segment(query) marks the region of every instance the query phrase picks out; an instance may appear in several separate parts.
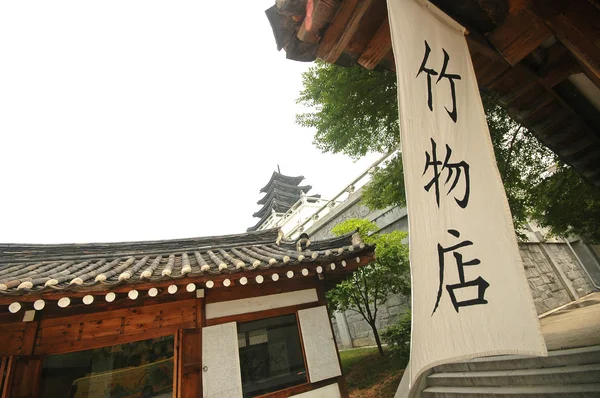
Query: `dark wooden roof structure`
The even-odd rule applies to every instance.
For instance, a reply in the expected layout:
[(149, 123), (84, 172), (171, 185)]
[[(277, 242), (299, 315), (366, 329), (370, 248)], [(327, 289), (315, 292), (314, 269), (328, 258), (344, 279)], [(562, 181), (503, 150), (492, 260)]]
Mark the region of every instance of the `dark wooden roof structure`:
[[(248, 232), (255, 231), (268, 219), (272, 212), (281, 213), (285, 213), (307, 193), (313, 188), (309, 185), (301, 186), (299, 185), (304, 179), (303, 175), (294, 177), (285, 175), (274, 171), (267, 185), (261, 188), (260, 192), (266, 194), (256, 203), (262, 206), (260, 210), (254, 213), (253, 216), (261, 219), (255, 225), (247, 229)], [(321, 195), (313, 195), (312, 198), (319, 198)]]
[[(467, 40), (480, 89), (488, 93), (517, 120), (533, 132), (537, 138), (579, 172), (588, 181), (600, 186), (600, 3), (596, 0), (431, 0), (435, 5), (469, 30)], [(277, 0), (275, 5), (265, 12), (272, 26), (278, 49), (284, 49), (289, 60), (312, 61), (318, 58), (326, 62), (347, 66), (358, 64), (367, 69), (382, 68), (394, 71), (394, 62), (385, 0)]]
[(138, 242), (46, 245), (26, 244), (0, 244), (0, 295), (32, 297), (54, 292), (95, 292), (110, 291), (119, 287), (133, 288), (175, 282), (193, 282), (205, 285), (209, 280), (217, 282), (229, 278), (230, 283), (243, 277), (254, 278), (262, 272), (275, 270), (294, 271), (296, 275), (315, 273), (315, 267), (336, 262), (346, 264), (345, 260), (352, 260), (359, 256), (372, 257), (374, 248), (361, 242), (357, 234), (350, 234), (337, 238), (312, 242), (306, 236), (296, 241), (285, 241), (277, 228), (264, 231), (233, 235), (173, 240)]

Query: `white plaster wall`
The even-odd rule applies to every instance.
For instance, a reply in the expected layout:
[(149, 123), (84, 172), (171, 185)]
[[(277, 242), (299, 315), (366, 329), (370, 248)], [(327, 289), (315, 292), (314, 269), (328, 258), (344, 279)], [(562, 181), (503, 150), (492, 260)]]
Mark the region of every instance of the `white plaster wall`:
[(318, 297), (316, 289), (307, 289), (296, 291), (257, 297), (226, 301), (214, 303), (210, 303), (206, 305), (206, 318), (209, 319), (254, 312), (314, 302), (318, 302)]

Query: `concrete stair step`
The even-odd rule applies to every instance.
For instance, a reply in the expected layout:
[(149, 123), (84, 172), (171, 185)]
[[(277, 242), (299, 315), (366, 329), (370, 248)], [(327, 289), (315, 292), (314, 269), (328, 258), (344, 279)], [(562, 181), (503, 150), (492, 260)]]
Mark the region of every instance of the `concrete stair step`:
[(547, 357), (535, 357), (514, 355), (510, 355), (476, 358), (471, 360), (437, 366), (433, 369), (435, 373), (502, 370), (521, 369), (542, 368), (600, 363), (600, 346), (592, 346), (588, 347), (550, 351)]
[(518, 385), (527, 386), (539, 386), (548, 385), (596, 383), (600, 381), (600, 363), (595, 364), (546, 368), (485, 371), (457, 372), (433, 373), (427, 377), (427, 386), (434, 386), (461, 387), (482, 386), (488, 387), (499, 386), (514, 386)]
[(552, 398), (556, 397), (565, 398), (596, 398), (600, 397), (600, 384), (596, 383), (594, 384), (566, 385), (540, 386), (516, 386), (494, 387), (429, 387), (422, 391), (422, 398), (479, 398), (502, 397), (541, 398)]

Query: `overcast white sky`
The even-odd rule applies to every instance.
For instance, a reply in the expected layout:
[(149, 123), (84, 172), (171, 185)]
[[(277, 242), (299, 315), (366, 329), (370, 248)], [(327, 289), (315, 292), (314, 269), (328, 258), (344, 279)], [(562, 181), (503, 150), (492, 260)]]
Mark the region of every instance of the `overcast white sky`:
[(294, 125), (295, 114), (303, 110), (294, 103), (301, 88), (301, 74), (309, 65), (287, 60), (284, 52), (278, 53), (264, 10), (274, 4), (274, 0), (246, 1), (62, 1), (0, 2), (0, 172), (2, 187), (0, 194), (0, 242), (40, 243), (114, 241), (178, 238), (243, 232), (257, 221), (251, 216), (258, 208), (259, 191), (279, 163), (283, 174), (304, 176), (315, 192), (330, 198), (379, 157), (375, 154), (355, 163), (343, 155), (322, 154), (312, 144), (313, 131)]

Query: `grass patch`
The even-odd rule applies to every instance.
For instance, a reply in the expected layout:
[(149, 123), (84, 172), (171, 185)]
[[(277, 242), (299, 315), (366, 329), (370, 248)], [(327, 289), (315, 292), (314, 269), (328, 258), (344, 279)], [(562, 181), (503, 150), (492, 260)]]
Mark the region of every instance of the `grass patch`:
[(351, 398), (393, 398), (401, 378), (405, 364), (397, 358), (391, 357), (387, 351), (385, 357), (381, 357), (378, 352), (377, 348), (364, 348), (344, 351), (340, 352), (342, 366), (348, 386)]

